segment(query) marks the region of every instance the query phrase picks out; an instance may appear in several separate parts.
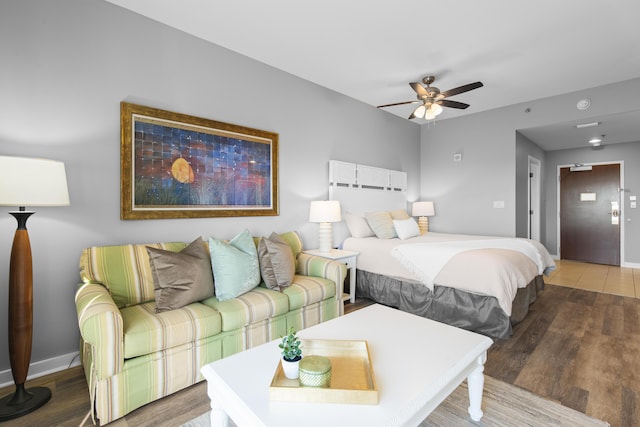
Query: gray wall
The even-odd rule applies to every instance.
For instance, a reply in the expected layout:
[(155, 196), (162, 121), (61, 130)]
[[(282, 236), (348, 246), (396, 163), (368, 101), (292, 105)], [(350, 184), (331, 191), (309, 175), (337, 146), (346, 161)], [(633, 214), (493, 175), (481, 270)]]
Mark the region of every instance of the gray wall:
[[(78, 261), (82, 247), (135, 242), (140, 243), (173, 240), (189, 241), (199, 235), (228, 238), (247, 227), (255, 236), (286, 230), (299, 230), (306, 247), (315, 247), (317, 226), (307, 222), (309, 201), (328, 198), (328, 160), (335, 159), (407, 171), (410, 195), (414, 198), (419, 194), (419, 153), (420, 129), (418, 125), (132, 13), (111, 4), (96, 0), (27, 1), (3, 2), (0, 17), (0, 154), (59, 159), (66, 163), (71, 203), (69, 207), (39, 208), (28, 224), (34, 261), (34, 330), (32, 363), (77, 351), (79, 335), (73, 298), (78, 280)], [(280, 215), (275, 217), (220, 218), (176, 220), (120, 221), (119, 216), (120, 174), (119, 103), (124, 100), (181, 113), (277, 132), (280, 137)], [(6, 380), (9, 367), (6, 326), (9, 253), (17, 222), (7, 213), (0, 215), (0, 259), (3, 265), (0, 274), (0, 372)]]
[(627, 263), (640, 264), (640, 208), (630, 209), (629, 195), (635, 195), (640, 202), (640, 142), (631, 142), (629, 143), (605, 145), (603, 150), (593, 150), (587, 147), (578, 149), (551, 151), (547, 152), (546, 185), (545, 191), (547, 196), (546, 235), (546, 243), (548, 248), (552, 249), (556, 254), (558, 245), (557, 227), (558, 209), (557, 200), (558, 166), (564, 166), (581, 163), (623, 162), (624, 201), (622, 205), (622, 222), (624, 226), (624, 242), (623, 247), (624, 255), (621, 260)]
[[(436, 216), (430, 219), (430, 229), (435, 231), (512, 236), (516, 236), (516, 193), (522, 191), (516, 188), (516, 130), (576, 120), (583, 120), (604, 115), (640, 110), (640, 78), (627, 81), (533, 101), (447, 120), (438, 120), (434, 126), (423, 126), (421, 130), (421, 199), (435, 200)], [(555, 201), (552, 206), (553, 195), (543, 195), (546, 200), (546, 220), (542, 218), (546, 237), (542, 242), (551, 252), (555, 254), (555, 241), (550, 239), (550, 234), (555, 233), (555, 226), (548, 218), (555, 214)], [(640, 259), (640, 252), (636, 247), (626, 250), (627, 262), (637, 263)], [(591, 109), (584, 111), (577, 110), (576, 101), (587, 96), (592, 102)], [(591, 156), (606, 158), (612, 150), (591, 151)], [(629, 245), (635, 236), (631, 226), (625, 232), (625, 240)], [(544, 170), (548, 187), (548, 169), (553, 168), (548, 152)], [(493, 209), (493, 201), (505, 201), (505, 209)], [(462, 162), (454, 163), (452, 157), (457, 151), (463, 154)], [(481, 89), (489, 96), (492, 88), (488, 85)]]

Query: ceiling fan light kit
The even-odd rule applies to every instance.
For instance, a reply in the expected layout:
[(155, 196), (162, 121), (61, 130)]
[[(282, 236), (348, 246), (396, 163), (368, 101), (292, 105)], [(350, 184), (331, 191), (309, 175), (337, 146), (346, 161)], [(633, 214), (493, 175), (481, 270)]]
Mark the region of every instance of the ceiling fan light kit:
[(417, 100), (411, 101), (406, 101), (378, 106), (377, 108), (384, 108), (394, 106), (416, 103), (422, 103), (412, 113), (408, 119), (423, 118), (427, 120), (433, 120), (437, 116), (442, 113), (444, 107), (460, 109), (465, 109), (469, 107), (469, 104), (446, 99), (446, 98), (475, 89), (479, 88), (483, 86), (482, 82), (475, 82), (442, 92), (436, 87), (430, 86), (435, 80), (435, 76), (427, 76), (422, 79), (424, 86), (417, 82), (408, 83), (417, 94)]

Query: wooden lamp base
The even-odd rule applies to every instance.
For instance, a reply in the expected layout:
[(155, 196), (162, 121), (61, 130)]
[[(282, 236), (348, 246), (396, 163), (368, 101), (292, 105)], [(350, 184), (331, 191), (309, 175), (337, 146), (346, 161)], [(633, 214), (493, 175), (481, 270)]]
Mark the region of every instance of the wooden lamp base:
[(34, 213), (22, 210), (17, 212), (9, 212), (18, 220), (18, 227), (15, 234), (11, 254), (9, 280), (9, 350), (11, 369), (16, 389), (14, 394), (0, 399), (0, 422), (6, 421), (20, 417), (36, 410), (48, 402), (51, 397), (51, 391), (44, 387), (38, 387), (27, 390), (25, 386), (31, 356), (33, 325), (33, 287), (32, 256), (26, 221)]

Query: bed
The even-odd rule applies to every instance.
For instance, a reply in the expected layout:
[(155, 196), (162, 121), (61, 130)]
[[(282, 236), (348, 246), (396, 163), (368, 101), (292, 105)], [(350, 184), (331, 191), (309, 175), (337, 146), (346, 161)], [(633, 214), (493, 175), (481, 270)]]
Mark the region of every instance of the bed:
[[(334, 232), (342, 249), (358, 252), (356, 278), (356, 295), (408, 312), (496, 338), (505, 339), (512, 335), (512, 327), (524, 319), (537, 294), (544, 289), (543, 275), (555, 268), (555, 264), (546, 249), (538, 242), (526, 239), (439, 233), (431, 231), (423, 235), (401, 233), (404, 239), (377, 234), (381, 225), (370, 226), (382, 218), (383, 227), (388, 229), (403, 223), (410, 225), (414, 220), (408, 217), (405, 190), (392, 185), (366, 186), (356, 183), (341, 184), (335, 180), (336, 175), (344, 182), (345, 173), (337, 174), (330, 168), (330, 198), (340, 201), (345, 221), (337, 226)], [(372, 234), (362, 230), (368, 225), (376, 231)]]
[[(374, 237), (358, 238), (350, 237), (343, 241), (343, 249), (359, 252), (357, 263), (356, 289), (358, 297), (362, 297), (415, 314), (496, 338), (508, 338), (512, 333), (512, 326), (524, 319), (532, 302), (544, 287), (543, 275), (553, 268), (554, 264), (546, 250), (531, 242), (533, 250), (539, 252), (541, 263), (537, 263), (518, 250), (492, 247), (491, 240), (506, 244), (509, 239), (480, 236), (470, 236), (429, 232), (424, 235), (403, 240), (397, 238), (381, 239)], [(459, 244), (463, 248), (471, 242), (471, 249), (453, 249), (454, 254), (448, 258), (438, 273), (431, 277), (413, 269), (410, 263), (399, 254), (399, 250), (413, 251), (412, 246), (428, 247), (428, 251), (415, 253), (416, 259), (426, 255), (423, 264), (428, 264), (430, 251), (436, 251), (446, 252)]]

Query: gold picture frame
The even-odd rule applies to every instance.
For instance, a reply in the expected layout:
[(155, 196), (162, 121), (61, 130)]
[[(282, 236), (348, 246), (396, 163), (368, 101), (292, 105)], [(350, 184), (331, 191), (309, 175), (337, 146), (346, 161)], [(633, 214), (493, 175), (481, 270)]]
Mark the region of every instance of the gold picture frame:
[(216, 121), (134, 104), (121, 102), (121, 220), (253, 216), (279, 216), (278, 197), (278, 134), (270, 132)]

